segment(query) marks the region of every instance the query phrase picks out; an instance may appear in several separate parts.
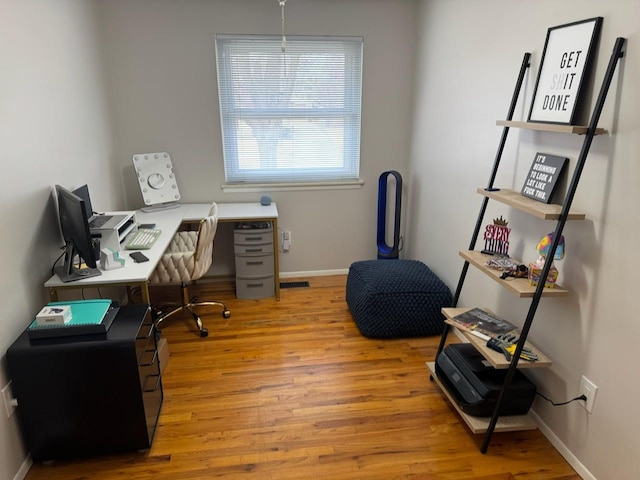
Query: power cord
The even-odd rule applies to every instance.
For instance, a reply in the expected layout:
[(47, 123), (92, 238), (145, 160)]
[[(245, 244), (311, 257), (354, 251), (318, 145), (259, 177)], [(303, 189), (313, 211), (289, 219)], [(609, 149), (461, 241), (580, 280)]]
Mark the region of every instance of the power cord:
[(64, 247), (62, 247), (63, 252), (59, 255), (53, 263), (52, 267), (51, 268), (51, 275), (53, 276), (55, 272), (55, 267), (56, 265), (63, 256), (65, 255), (66, 251)]
[(86, 290), (89, 288), (95, 289), (97, 293), (99, 299), (104, 299), (103, 295), (99, 287), (88, 287), (86, 288), (82, 288), (81, 291), (81, 295), (83, 300), (87, 300), (87, 298), (85, 294), (85, 290)]
[(554, 406), (562, 406), (578, 400), (586, 401), (587, 399), (586, 395), (581, 395), (570, 400), (564, 402), (558, 403), (556, 403), (551, 400), (544, 395), (539, 392), (535, 393), (545, 400), (552, 404)]

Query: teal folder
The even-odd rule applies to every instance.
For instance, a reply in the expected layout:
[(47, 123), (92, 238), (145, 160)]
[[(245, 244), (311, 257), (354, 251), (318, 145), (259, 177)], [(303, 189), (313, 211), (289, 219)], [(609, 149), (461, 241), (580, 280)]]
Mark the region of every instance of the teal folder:
[(101, 334), (106, 334), (119, 308), (118, 303), (108, 299), (93, 299), (89, 300), (51, 302), (46, 305), (51, 306), (61, 305), (70, 306), (72, 318), (65, 325), (38, 325), (35, 319), (28, 328), (28, 334), (30, 339), (38, 339), (80, 335)]

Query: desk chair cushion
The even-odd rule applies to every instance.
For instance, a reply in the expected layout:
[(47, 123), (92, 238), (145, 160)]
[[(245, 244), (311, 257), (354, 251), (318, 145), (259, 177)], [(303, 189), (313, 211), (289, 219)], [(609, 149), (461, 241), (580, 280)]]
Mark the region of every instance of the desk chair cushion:
[(167, 311), (157, 305), (153, 307), (156, 323), (158, 327), (168, 318), (181, 311), (189, 311), (195, 322), (201, 337), (208, 337), (208, 331), (194, 308), (198, 306), (217, 306), (222, 308), (222, 318), (230, 318), (230, 313), (225, 304), (214, 300), (206, 301), (199, 301), (196, 296), (190, 299), (187, 284), (202, 277), (209, 269), (212, 263), (213, 243), (218, 223), (217, 206), (214, 202), (208, 216), (200, 221), (197, 232), (185, 231), (176, 233), (150, 278), (150, 284), (175, 283), (180, 283), (181, 303)]
[(150, 283), (179, 283), (185, 281), (190, 281), (196, 266), (195, 255), (195, 246), (197, 242), (197, 232), (178, 232), (172, 240), (165, 253), (160, 260), (150, 279)]
[(176, 233), (165, 253), (160, 260), (149, 280), (151, 284), (164, 283), (178, 283), (189, 282), (201, 278), (209, 269), (212, 263), (213, 241), (217, 227), (217, 209), (213, 206), (211, 215), (202, 220), (197, 231), (182, 231)]

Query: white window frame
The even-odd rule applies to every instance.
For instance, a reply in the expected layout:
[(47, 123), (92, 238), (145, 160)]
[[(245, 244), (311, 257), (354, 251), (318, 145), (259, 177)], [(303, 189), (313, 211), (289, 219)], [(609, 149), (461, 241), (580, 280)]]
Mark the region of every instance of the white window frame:
[[(362, 63), (363, 41), (361, 37), (325, 37), (295, 36), (287, 37), (284, 44), (281, 36), (216, 35), (215, 42), (225, 176), (224, 190), (240, 189), (244, 190), (259, 189), (263, 187), (291, 189), (306, 189), (327, 186), (352, 188), (362, 184), (359, 178), (362, 80)], [(343, 64), (338, 65), (339, 73), (326, 78), (329, 82), (338, 80), (339, 84), (335, 90), (338, 97), (328, 106), (319, 101), (319, 107), (302, 107), (292, 101), (286, 105), (267, 105), (271, 99), (256, 108), (254, 95), (268, 95), (271, 87), (265, 88), (263, 83), (242, 82), (243, 78), (255, 79), (253, 71), (232, 68), (230, 51), (240, 52), (237, 58), (247, 59), (257, 47), (259, 53), (287, 66), (287, 51), (292, 55), (309, 52), (340, 52), (330, 58), (344, 58)], [(314, 163), (315, 158), (307, 153), (307, 157), (291, 154), (291, 165), (285, 168), (251, 167), (238, 147), (238, 138), (243, 138), (239, 126), (244, 126), (244, 136), (249, 130), (246, 125), (264, 118), (271, 118), (289, 125), (317, 122), (320, 126), (332, 119), (339, 127), (338, 152), (342, 152), (342, 157), (325, 163), (322, 158), (317, 165), (305, 166)], [(274, 90), (282, 90), (283, 85), (300, 89), (302, 83), (266, 75), (263, 68), (260, 79), (274, 82)], [(292, 129), (285, 128), (281, 123), (273, 132), (281, 138)], [(252, 160), (262, 155), (254, 148)], [(251, 101), (246, 101), (247, 90), (251, 88)], [(244, 61), (243, 67), (252, 66), (251, 61)], [(318, 139), (326, 140), (324, 136), (318, 134)], [(306, 98), (298, 93), (297, 98)], [(318, 104), (317, 92), (314, 98)]]

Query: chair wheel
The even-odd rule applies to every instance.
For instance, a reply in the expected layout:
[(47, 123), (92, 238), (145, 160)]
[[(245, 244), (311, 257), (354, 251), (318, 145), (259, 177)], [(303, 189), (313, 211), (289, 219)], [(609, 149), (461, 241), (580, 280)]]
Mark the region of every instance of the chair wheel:
[(230, 318), (231, 314), (232, 313), (228, 310), (224, 310), (222, 313), (223, 318)]
[(200, 337), (204, 337), (203, 338), (208, 336), (208, 330), (206, 328), (202, 328), (204, 329), (200, 330)]

